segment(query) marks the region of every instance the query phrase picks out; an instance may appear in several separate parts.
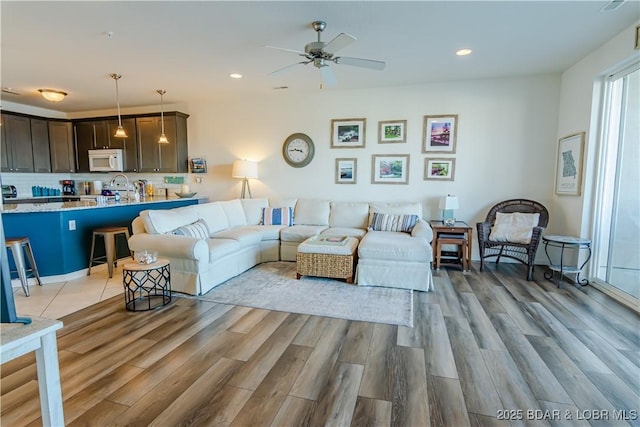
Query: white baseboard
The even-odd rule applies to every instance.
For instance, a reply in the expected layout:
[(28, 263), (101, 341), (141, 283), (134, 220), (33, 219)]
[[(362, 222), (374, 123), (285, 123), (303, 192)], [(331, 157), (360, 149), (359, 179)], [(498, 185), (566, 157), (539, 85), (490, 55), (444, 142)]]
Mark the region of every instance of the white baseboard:
[[(60, 275), (46, 276), (40, 276), (43, 285), (54, 283), (66, 282), (67, 281), (79, 279), (87, 276), (88, 268), (79, 270), (69, 273)], [(102, 272), (107, 269), (106, 262), (92, 267), (92, 271)], [(15, 278), (11, 280), (12, 288), (21, 288), (22, 286), (19, 278)], [(29, 277), (28, 280), (29, 286), (36, 285), (36, 279), (33, 277)], [(130, 261), (131, 257), (119, 258), (117, 263)]]

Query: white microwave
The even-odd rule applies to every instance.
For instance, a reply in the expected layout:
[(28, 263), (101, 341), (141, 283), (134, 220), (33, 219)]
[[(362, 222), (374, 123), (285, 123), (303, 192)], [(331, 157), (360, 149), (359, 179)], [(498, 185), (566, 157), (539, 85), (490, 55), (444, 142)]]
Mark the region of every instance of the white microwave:
[(117, 171), (123, 171), (123, 149), (99, 149), (97, 150), (88, 150), (89, 162), (89, 170), (92, 171), (108, 172)]

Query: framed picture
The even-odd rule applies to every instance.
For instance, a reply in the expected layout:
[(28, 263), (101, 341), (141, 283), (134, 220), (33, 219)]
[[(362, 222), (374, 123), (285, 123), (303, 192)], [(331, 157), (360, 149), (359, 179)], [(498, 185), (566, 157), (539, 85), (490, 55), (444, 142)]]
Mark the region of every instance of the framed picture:
[(556, 194), (561, 195), (580, 195), (581, 190), (582, 170), (585, 136), (585, 132), (579, 132), (559, 139), (556, 173)]
[(190, 169), (191, 173), (206, 173), (207, 171), (207, 166), (206, 159), (202, 157), (195, 157), (190, 159)]
[(394, 120), (392, 121), (380, 121), (379, 124), (379, 132), (378, 130), (379, 143), (406, 143), (406, 130), (407, 120)]
[(332, 129), (331, 148), (365, 148), (365, 136), (366, 118), (354, 118), (352, 119), (333, 119), (331, 122)]
[(387, 155), (372, 155), (372, 184), (408, 184), (409, 176), (409, 155), (401, 155), (389, 154)]
[(455, 158), (425, 158), (424, 171), (424, 180), (431, 180), (450, 181), (454, 180), (455, 164)]
[(422, 153), (434, 152), (456, 153), (457, 123), (458, 115), (435, 115), (433, 116), (424, 116), (423, 135), (423, 144)]
[(337, 158), (335, 161), (335, 184), (356, 184), (357, 170), (357, 158)]

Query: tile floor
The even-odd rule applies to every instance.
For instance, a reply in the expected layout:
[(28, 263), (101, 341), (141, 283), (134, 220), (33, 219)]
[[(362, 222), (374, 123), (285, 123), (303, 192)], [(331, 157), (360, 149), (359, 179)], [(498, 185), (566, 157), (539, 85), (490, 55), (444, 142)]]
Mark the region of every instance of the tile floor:
[[(46, 283), (42, 286), (38, 286), (34, 279), (29, 279), (30, 296), (26, 298), (21, 286), (13, 287), (16, 310), (18, 316), (33, 316), (54, 319), (58, 319), (64, 316), (117, 295), (123, 295), (122, 275), (121, 262), (114, 271), (111, 280), (108, 276), (106, 265), (100, 265), (93, 268), (90, 276), (84, 276), (78, 279), (55, 283)], [(14, 281), (14, 286), (18, 282)]]

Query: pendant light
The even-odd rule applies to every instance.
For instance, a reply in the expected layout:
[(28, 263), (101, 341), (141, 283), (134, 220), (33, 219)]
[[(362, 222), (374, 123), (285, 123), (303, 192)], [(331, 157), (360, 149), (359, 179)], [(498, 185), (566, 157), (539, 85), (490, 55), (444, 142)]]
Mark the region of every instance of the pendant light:
[(166, 92), (165, 90), (159, 89), (155, 91), (160, 94), (161, 100), (161, 133), (160, 137), (158, 141), (159, 144), (168, 144), (169, 142), (165, 134), (164, 126), (163, 107), (163, 96)]
[(118, 81), (122, 76), (116, 73), (113, 73), (109, 75), (115, 80), (116, 90), (117, 111), (118, 113), (118, 126), (114, 136), (120, 138), (126, 138), (127, 135), (122, 125), (121, 119), (119, 99), (118, 85)]

